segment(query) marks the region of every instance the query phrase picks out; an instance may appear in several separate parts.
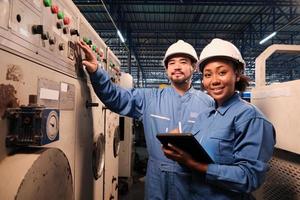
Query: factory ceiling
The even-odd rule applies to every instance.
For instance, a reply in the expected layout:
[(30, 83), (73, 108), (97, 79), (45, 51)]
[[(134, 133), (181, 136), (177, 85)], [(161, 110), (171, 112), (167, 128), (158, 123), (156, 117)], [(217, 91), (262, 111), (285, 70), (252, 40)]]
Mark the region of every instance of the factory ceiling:
[[(247, 63), (246, 73), (253, 81), (255, 77), (254, 67), (256, 57), (271, 44), (300, 44), (300, 2), (293, 0), (269, 0), (265, 1), (257, 0), (243, 1), (245, 0), (223, 1), (170, 0), (166, 1), (154, 0), (150, 1), (144, 0), (75, 0), (73, 1), (100, 36), (119, 58), (122, 64), (122, 71), (131, 73), (134, 79), (136, 87), (156, 87), (161, 84), (168, 84), (162, 61), (165, 52), (169, 45), (181, 39), (193, 45), (199, 55), (204, 46), (216, 37), (229, 40), (239, 47)], [(300, 59), (298, 55), (275, 54), (267, 63), (267, 83), (282, 81), (300, 79)], [(202, 76), (195, 72), (193, 79), (195, 87), (199, 87), (199, 80)], [(261, 45), (261, 40), (276, 31), (276, 35)], [(117, 33), (116, 26), (125, 38), (125, 44), (121, 41)]]

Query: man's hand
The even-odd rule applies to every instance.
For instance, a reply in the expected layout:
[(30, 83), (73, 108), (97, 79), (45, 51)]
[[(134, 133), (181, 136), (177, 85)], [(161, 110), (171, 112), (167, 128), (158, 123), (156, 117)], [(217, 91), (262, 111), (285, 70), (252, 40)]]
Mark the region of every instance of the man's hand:
[(92, 73), (96, 71), (98, 66), (98, 62), (90, 47), (82, 41), (78, 41), (77, 43), (80, 48), (84, 51), (85, 55), (85, 60), (82, 61), (82, 64), (86, 66), (86, 70), (87, 69), (89, 73)]

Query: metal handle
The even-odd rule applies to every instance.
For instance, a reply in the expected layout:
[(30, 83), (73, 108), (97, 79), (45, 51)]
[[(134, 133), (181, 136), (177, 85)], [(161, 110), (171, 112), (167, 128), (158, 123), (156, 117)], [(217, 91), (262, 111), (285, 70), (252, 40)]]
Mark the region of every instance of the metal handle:
[(86, 108), (94, 107), (98, 107), (99, 105), (99, 103), (95, 103), (87, 101), (86, 102)]

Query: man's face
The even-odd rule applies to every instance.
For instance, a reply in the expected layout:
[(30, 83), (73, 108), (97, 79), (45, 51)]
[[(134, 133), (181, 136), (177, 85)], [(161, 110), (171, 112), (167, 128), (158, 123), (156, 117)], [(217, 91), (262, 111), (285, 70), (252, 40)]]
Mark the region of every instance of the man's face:
[(178, 55), (170, 58), (167, 63), (167, 69), (166, 69), (168, 77), (171, 81), (171, 82), (175, 84), (179, 84), (188, 83), (192, 76), (194, 69), (191, 59), (189, 57), (183, 56)]

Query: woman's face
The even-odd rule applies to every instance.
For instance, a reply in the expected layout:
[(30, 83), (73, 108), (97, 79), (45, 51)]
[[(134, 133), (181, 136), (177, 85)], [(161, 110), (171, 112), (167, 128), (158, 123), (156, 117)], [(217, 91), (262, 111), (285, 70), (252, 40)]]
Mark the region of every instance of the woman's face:
[(203, 70), (203, 85), (206, 90), (207, 90), (208, 94), (214, 98), (218, 105), (218, 106), (222, 105), (225, 101), (233, 95), (235, 91), (235, 83), (240, 80), (238, 79), (240, 78), (234, 70), (233, 63), (229, 61), (220, 59), (215, 59), (217, 60), (212, 60), (206, 64)]

